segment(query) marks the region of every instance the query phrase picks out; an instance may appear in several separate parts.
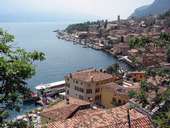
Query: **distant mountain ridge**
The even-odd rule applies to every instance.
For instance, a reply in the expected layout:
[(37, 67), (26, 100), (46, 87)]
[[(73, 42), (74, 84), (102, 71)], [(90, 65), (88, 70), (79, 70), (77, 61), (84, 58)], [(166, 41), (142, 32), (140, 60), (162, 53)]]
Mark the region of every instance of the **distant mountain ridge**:
[(161, 14), (169, 10), (170, 10), (170, 0), (155, 0), (152, 4), (144, 6), (141, 7), (136, 9), (132, 15), (129, 17), (141, 17), (145, 16)]

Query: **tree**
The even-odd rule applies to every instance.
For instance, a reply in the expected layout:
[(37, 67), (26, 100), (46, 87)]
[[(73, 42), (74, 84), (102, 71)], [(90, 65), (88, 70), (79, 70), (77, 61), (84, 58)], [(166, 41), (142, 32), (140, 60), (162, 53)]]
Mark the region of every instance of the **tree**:
[(155, 77), (157, 74), (155, 70), (150, 68), (146, 69), (146, 75), (149, 76)]
[(130, 98), (135, 98), (137, 94), (136, 93), (136, 92), (132, 90), (128, 92), (129, 99)]
[(28, 96), (31, 92), (29, 88), (27, 88), (27, 84), (26, 80), (30, 79), (35, 73), (35, 70), (34, 61), (41, 61), (45, 59), (45, 54), (41, 52), (35, 51), (31, 52), (27, 52), (23, 49), (19, 48), (15, 48), (11, 45), (14, 40), (14, 36), (0, 29), (0, 124), (2, 128), (5, 123), (4, 118), (4, 113), (10, 109), (14, 109), (18, 111), (19, 111), (19, 106), (25, 96)]
[(165, 33), (163, 31), (160, 35), (160, 38), (159, 39), (167, 41), (170, 41), (170, 34), (169, 33)]
[(133, 37), (129, 39), (128, 43), (130, 48), (136, 48), (145, 47), (146, 45), (150, 43), (150, 39), (146, 37), (143, 36), (139, 38), (137, 37)]
[(148, 92), (149, 90), (148, 83), (144, 80), (142, 80), (141, 83), (141, 90), (145, 92)]
[(119, 64), (115, 63), (117, 64), (114, 64), (110, 66), (106, 69), (107, 73), (112, 74), (119, 74), (120, 67)]
[[(27, 122), (22, 120), (20, 121), (8, 122), (7, 126), (8, 124), (8, 128), (29, 128), (27, 126)], [(30, 126), (30, 128), (31, 128), (31, 127)]]
[(143, 107), (146, 106), (147, 102), (148, 103), (147, 99), (146, 94), (142, 89), (141, 91), (137, 97), (141, 102)]
[(88, 22), (86, 22), (84, 23), (72, 24), (68, 26), (65, 30), (65, 31), (69, 33), (73, 33), (75, 31), (88, 31), (89, 27), (89, 25), (92, 23)]
[(170, 64), (170, 46), (167, 51), (167, 60)]
[(162, 128), (170, 128), (170, 113), (169, 115), (170, 111), (170, 100), (169, 102), (170, 94), (170, 89), (166, 90), (168, 91), (162, 92), (164, 93), (160, 95), (163, 95), (158, 98), (161, 99), (163, 101), (165, 101), (165, 105), (163, 105), (161, 109), (152, 117), (153, 121), (157, 127)]

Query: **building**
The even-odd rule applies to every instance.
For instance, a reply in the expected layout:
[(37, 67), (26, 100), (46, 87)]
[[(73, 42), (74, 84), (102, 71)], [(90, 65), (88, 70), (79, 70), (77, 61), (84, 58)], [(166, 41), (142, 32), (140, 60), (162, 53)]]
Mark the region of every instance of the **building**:
[(66, 86), (66, 95), (74, 97), (88, 101), (91, 99), (94, 101), (92, 102), (100, 103), (101, 98), (101, 94), (102, 86), (108, 83), (113, 82), (118, 78), (109, 74), (98, 71), (95, 69), (86, 69), (88, 70), (84, 70), (78, 71), (74, 73), (70, 73), (69, 75), (65, 76)]
[(112, 53), (115, 54), (127, 55), (128, 53), (129, 48), (130, 49), (128, 45), (128, 43), (117, 43), (119, 44), (114, 44), (112, 49), (111, 50)]
[(89, 102), (78, 99), (77, 98), (69, 97), (70, 98), (66, 98), (66, 99), (61, 101), (55, 105), (49, 107), (44, 109), (43, 110), (40, 114), (40, 115), (42, 119), (43, 121), (44, 119), (44, 124), (49, 123), (47, 122), (52, 122), (60, 120), (65, 120), (72, 117), (74, 114), (75, 113), (80, 110), (88, 109), (90, 108), (90, 104)]
[(118, 24), (120, 21), (120, 15), (118, 15), (117, 18)]
[(144, 54), (141, 58), (142, 58), (142, 65), (147, 66), (156, 66), (163, 62), (166, 62), (167, 58), (165, 53), (154, 53), (150, 54), (152, 53), (146, 53), (148, 54)]
[(128, 84), (124, 82), (123, 83), (122, 85), (118, 85), (117, 83), (109, 83), (104, 86), (103, 86), (102, 90), (101, 99), (101, 104), (106, 108), (110, 108), (114, 107), (118, 105), (123, 105), (127, 103), (129, 99), (129, 92), (131, 91), (135, 91), (137, 94), (140, 90), (140, 88), (139, 84), (135, 83), (133, 85), (129, 83)]
[(132, 72), (128, 72), (126, 76), (127, 78), (132, 80), (135, 81), (140, 81), (145, 80), (145, 72), (143, 71), (137, 72), (139, 71), (136, 71)]
[(64, 119), (54, 121), (48, 124), (47, 127), (48, 128), (130, 128), (128, 127), (135, 128), (153, 128), (152, 122), (151, 122), (150, 118), (146, 115), (141, 113), (134, 109), (129, 110), (128, 105), (128, 104), (123, 106), (110, 109), (94, 109), (82, 110), (78, 111), (70, 118), (63, 120)]
[(140, 53), (138, 49), (132, 49), (128, 50), (128, 56), (131, 57), (135, 57), (139, 55)]

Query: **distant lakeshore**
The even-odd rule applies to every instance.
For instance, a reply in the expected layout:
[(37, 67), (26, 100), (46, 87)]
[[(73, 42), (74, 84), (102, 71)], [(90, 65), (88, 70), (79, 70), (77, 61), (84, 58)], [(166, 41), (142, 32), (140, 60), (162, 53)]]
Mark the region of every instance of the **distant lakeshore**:
[(93, 48), (91, 49), (102, 51), (112, 56), (119, 61), (123, 62), (124, 63), (130, 67), (131, 68), (135, 68), (135, 65), (128, 60), (127, 58), (120, 55), (113, 54), (110, 50), (106, 49), (103, 44), (96, 44), (92, 42), (88, 41), (84, 39), (78, 39), (78, 36), (74, 35), (75, 34), (70, 34), (66, 32), (63, 30), (55, 30), (54, 32), (56, 33), (56, 37), (59, 39), (64, 40), (70, 42), (72, 42), (74, 46), (75, 45), (82, 45), (82, 48)]

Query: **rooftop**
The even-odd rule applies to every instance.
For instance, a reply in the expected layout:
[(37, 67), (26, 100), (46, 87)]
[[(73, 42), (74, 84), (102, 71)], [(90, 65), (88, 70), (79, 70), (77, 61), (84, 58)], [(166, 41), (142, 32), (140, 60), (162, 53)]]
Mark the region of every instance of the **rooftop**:
[(132, 71), (130, 72), (129, 70), (128, 74), (145, 74), (145, 71)]
[(78, 71), (74, 73), (72, 73), (69, 75), (68, 76), (68, 77), (72, 77), (74, 79), (87, 82), (95, 81), (93, 82), (101, 81), (109, 79), (111, 79), (114, 77), (112, 75), (98, 71), (94, 69), (88, 69), (86, 70)]
[(55, 105), (48, 107), (50, 108), (46, 108), (41, 112), (41, 116), (52, 120), (57, 120), (66, 119), (81, 106), (85, 105), (89, 105), (89, 102), (81, 100), (71, 97), (69, 97), (69, 104), (66, 103), (66, 100), (61, 101)]
[(113, 83), (109, 83), (102, 87), (109, 90), (113, 92), (115, 94), (120, 95), (124, 94), (122, 95), (128, 95), (128, 92), (131, 90), (138, 91), (140, 88), (139, 83), (134, 83), (133, 85), (127, 86), (122, 85), (124, 86), (122, 86), (112, 82)]
[[(126, 105), (119, 107), (110, 109), (108, 110), (88, 110), (84, 113), (80, 114), (79, 116), (75, 116), (72, 118), (66, 120), (62, 120), (51, 123), (48, 126), (48, 128), (66, 128), (64, 127), (71, 128), (109, 128), (128, 128), (129, 126), (128, 127), (127, 109), (127, 105)], [(131, 128), (152, 128), (152, 126), (151, 122), (147, 116), (140, 113), (134, 109), (131, 109), (129, 113), (130, 113), (131, 124)]]

